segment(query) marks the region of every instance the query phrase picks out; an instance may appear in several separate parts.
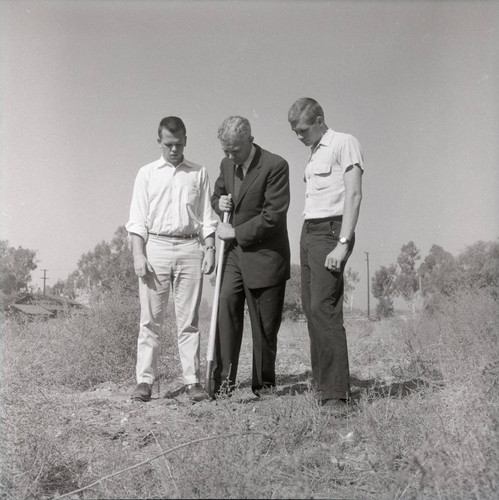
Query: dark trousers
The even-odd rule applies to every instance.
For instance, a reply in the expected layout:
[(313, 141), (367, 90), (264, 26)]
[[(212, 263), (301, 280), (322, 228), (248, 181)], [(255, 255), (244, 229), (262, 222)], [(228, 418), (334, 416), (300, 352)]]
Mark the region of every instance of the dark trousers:
[(240, 265), (241, 248), (235, 244), (227, 254), (221, 285), (215, 350), (216, 356), (216, 367), (214, 371), (214, 384), (216, 392), (227, 383), (229, 390), (235, 386), (244, 324), (244, 305), (247, 301), (251, 324), (253, 345), (252, 384), (252, 390), (258, 390), (265, 386), (275, 386), (275, 364), (277, 348), (277, 336), (281, 321), (285, 290), (285, 281), (275, 286), (255, 289), (250, 289), (245, 285), (242, 275)]
[[(346, 334), (343, 321), (344, 280), (343, 273), (346, 262), (344, 262), (341, 270), (336, 272), (329, 271), (325, 266), (326, 257), (338, 243), (341, 227), (341, 216), (327, 219), (306, 220), (303, 225), (300, 244), (302, 306), (307, 319), (310, 342), (313, 383), (324, 399), (339, 398), (348, 398), (350, 393), (349, 367)], [(348, 257), (353, 249), (354, 238), (350, 244)]]

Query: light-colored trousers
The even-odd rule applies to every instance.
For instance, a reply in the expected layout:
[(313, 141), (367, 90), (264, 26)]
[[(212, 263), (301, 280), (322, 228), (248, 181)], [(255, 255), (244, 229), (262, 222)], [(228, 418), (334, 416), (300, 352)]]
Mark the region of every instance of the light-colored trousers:
[(199, 364), (200, 352), (200, 333), (198, 327), (198, 313), (202, 290), (203, 275), (201, 270), (204, 253), (202, 246), (198, 239), (176, 239), (150, 234), (146, 246), (146, 256), (155, 273), (148, 272), (145, 280), (139, 279), (139, 293), (141, 308), (140, 327), (138, 340), (136, 373), (137, 383), (145, 382), (152, 384), (157, 376), (160, 335), (164, 320), (170, 291), (173, 291), (173, 296), (177, 326), (179, 354), (182, 366), (184, 384), (191, 384), (200, 382)]

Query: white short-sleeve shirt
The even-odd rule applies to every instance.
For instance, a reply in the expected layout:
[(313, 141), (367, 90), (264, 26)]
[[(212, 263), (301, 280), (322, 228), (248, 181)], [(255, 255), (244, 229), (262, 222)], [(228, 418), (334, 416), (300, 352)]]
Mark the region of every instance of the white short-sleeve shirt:
[(306, 195), (303, 215), (305, 219), (315, 219), (343, 215), (345, 195), (345, 188), (343, 176), (348, 168), (353, 165), (357, 165), (364, 171), (362, 151), (358, 140), (350, 134), (341, 133), (328, 129), (310, 155), (304, 174), (304, 180), (306, 184)]

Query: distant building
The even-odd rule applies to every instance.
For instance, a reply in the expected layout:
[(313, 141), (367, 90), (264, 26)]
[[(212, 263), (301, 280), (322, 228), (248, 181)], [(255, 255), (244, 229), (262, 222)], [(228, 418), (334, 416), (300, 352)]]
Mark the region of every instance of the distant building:
[(9, 306), (9, 310), (14, 314), (22, 315), (34, 318), (52, 318), (68, 314), (84, 314), (88, 313), (90, 309), (76, 301), (65, 298), (51, 295), (42, 295), (29, 293), (25, 293)]

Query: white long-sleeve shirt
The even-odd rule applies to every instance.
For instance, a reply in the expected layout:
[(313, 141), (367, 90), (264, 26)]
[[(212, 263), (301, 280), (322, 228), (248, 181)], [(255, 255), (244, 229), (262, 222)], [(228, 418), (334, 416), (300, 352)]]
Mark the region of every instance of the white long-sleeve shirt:
[(141, 168), (136, 177), (133, 192), (129, 218), (126, 228), (129, 233), (137, 234), (147, 241), (148, 233), (177, 236), (199, 234), (202, 241), (215, 232), (217, 225), (217, 220), (210, 204), (211, 193), (208, 174), (205, 168), (185, 159), (176, 167), (162, 158)]

